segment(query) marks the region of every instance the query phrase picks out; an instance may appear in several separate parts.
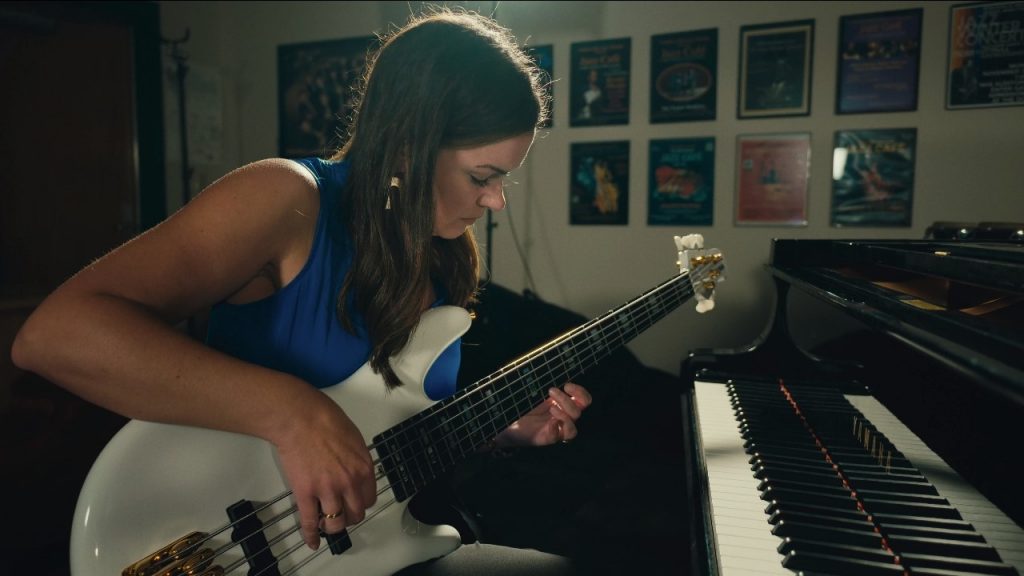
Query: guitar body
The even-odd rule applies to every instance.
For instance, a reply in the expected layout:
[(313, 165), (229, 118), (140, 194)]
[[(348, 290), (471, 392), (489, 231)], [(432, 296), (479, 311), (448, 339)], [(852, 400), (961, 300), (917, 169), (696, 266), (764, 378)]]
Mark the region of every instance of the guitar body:
[[(524, 355), (437, 406), (425, 394), (423, 384), (429, 370), (443, 351), (470, 328), (469, 314), (461, 308), (443, 306), (427, 310), (401, 354), (392, 359), (392, 366), (404, 385), (391, 392), (366, 364), (348, 379), (322, 391), (341, 406), (362, 433), (368, 446), (375, 437), (382, 445), (370, 447), (377, 461), (381, 452), (391, 454), (386, 470), (378, 463), (378, 500), (361, 523), (348, 528), (351, 546), (334, 556), (324, 542), (315, 553), (306, 548), (297, 531), (298, 517), (271, 444), (249, 436), (190, 427), (131, 421), (114, 436), (93, 464), (78, 499), (71, 532), (71, 571), (73, 576), (165, 576), (160, 571), (147, 569), (177, 555), (170, 546), (192, 534), (203, 544), (184, 548), (201, 556), (172, 574), (215, 576), (226, 573), (256, 576), (389, 575), (406, 566), (446, 554), (461, 546), (461, 537), (454, 527), (423, 524), (411, 516), (406, 502), (397, 503), (383, 471), (402, 482), (398, 493), (411, 495), (546, 398), (548, 388), (571, 380), (692, 297), (697, 297), (697, 312), (712, 310), (715, 283), (723, 280), (724, 263), (720, 251), (702, 249), (702, 236), (675, 237), (680, 273), (622, 305)], [(246, 556), (233, 540), (228, 508), (239, 502), (252, 502), (261, 527), (237, 530), (264, 538), (277, 563), (255, 559), (261, 570), (250, 570)]]
[[(127, 567), (192, 532), (213, 532), (230, 523), (225, 509), (241, 499), (253, 501), (257, 508), (288, 490), (270, 443), (250, 436), (205, 429), (132, 420), (107, 444), (88, 474), (77, 503), (71, 533), (71, 573), (75, 576), (110, 576), (119, 574)], [(282, 574), (299, 565), (298, 575), (388, 575), (408, 565), (446, 554), (460, 546), (461, 538), (453, 527), (422, 524), (408, 512), (407, 502), (387, 504), (393, 500), (392, 492), (380, 492), (389, 482), (386, 477), (378, 481), (379, 499), (362, 524), (348, 528), (353, 546), (340, 555), (332, 555), (324, 541), (315, 556), (302, 543), (297, 530), (276, 543), (274, 539), (298, 525), (298, 512), (287, 512), (293, 504), (290, 495), (257, 514), (264, 523), (281, 514), (282, 519), (264, 530)], [(402, 354), (392, 364), (405, 385), (388, 392), (381, 378), (366, 364), (345, 381), (322, 390), (343, 408), (363, 434), (368, 446), (374, 436), (433, 405), (422, 388), (427, 371), (439, 355), (469, 328), (469, 315), (460, 308), (444, 306), (427, 311)], [(232, 546), (211, 563), (224, 568), (245, 558), (239, 546)], [(230, 529), (213, 536), (203, 547), (215, 550), (232, 543)], [(234, 573), (247, 574), (250, 567), (243, 565)], [(295, 547), (289, 556), (281, 552)]]

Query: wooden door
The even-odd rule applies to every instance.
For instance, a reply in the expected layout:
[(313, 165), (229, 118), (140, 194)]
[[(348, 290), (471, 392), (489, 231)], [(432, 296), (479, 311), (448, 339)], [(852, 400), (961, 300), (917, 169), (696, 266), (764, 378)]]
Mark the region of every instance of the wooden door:
[[(85, 474), (101, 447), (126, 420), (77, 398), (37, 376), (13, 367), (9, 351), (16, 331), (43, 297), (92, 260), (119, 245), (143, 229), (140, 181), (163, 171), (144, 168), (141, 157), (152, 163), (154, 146), (162, 156), (162, 134), (153, 133), (151, 115), (153, 100), (140, 101), (140, 94), (152, 94), (152, 76), (144, 79), (151, 86), (140, 92), (139, 64), (159, 65), (158, 12), (155, 3), (126, 3), (122, 9), (111, 3), (0, 3), (0, 348), (0, 448), (7, 492), (12, 495), (10, 548), (0, 562), (14, 574), (67, 575), (71, 515)], [(139, 54), (140, 34), (149, 39), (150, 55)], [(138, 24), (139, 5), (149, 14), (145, 27)], [(152, 191), (163, 202), (162, 184)]]

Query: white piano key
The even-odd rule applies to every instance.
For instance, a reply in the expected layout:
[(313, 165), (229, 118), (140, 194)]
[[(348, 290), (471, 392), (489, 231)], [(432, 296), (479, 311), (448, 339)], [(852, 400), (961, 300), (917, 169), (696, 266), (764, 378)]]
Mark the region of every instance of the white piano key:
[(782, 557), (776, 550), (782, 539), (772, 535), (764, 510), (767, 505), (756, 489), (758, 482), (750, 468), (749, 457), (742, 448), (742, 440), (723, 384), (697, 384), (698, 423), (705, 464), (707, 468), (713, 527), (722, 576), (763, 575), (793, 575), (781, 565)]
[(1024, 530), (964, 480), (893, 414), (872, 396), (850, 396), (846, 398), (870, 421), (906, 456), (965, 519), (973, 525), (976, 531), (984, 536), (987, 542), (995, 548), (1004, 562), (1013, 566), (1024, 575)]
[[(719, 383), (696, 382), (695, 387), (695, 404), (702, 449), (708, 476), (713, 525), (722, 576), (750, 574), (793, 574), (781, 565), (782, 556), (776, 550), (782, 539), (771, 535), (764, 509), (768, 504), (761, 500), (757, 487), (759, 481), (753, 476), (725, 386)], [(869, 396), (847, 396), (848, 400), (902, 452), (961, 514), (998, 552), (1004, 561), (1024, 574), (1024, 531), (963, 479), (878, 401)]]

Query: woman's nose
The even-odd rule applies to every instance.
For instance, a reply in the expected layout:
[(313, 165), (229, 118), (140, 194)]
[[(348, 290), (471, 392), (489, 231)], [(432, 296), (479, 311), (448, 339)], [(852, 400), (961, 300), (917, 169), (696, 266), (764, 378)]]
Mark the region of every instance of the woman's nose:
[(503, 186), (499, 185), (486, 188), (482, 194), (478, 202), (480, 206), (496, 211), (500, 211), (504, 209), (506, 205)]

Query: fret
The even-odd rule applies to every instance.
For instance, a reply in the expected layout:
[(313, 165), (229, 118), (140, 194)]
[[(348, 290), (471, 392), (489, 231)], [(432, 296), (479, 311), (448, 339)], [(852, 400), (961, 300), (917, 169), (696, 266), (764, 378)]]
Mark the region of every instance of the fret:
[(521, 379), (528, 396), (539, 391), (544, 386), (545, 380), (543, 376), (538, 377), (536, 373), (536, 369), (531, 369), (523, 372)]
[(622, 345), (625, 341), (622, 337), (618, 322), (614, 319), (607, 321), (603, 321), (604, 325), (600, 330), (609, 349), (616, 349)]
[(562, 367), (566, 377), (573, 373), (573, 368), (578, 370), (579, 364), (575, 350), (571, 341), (559, 347)]
[(610, 354), (606, 341), (603, 329), (596, 329), (587, 332), (586, 337), (589, 341), (589, 348), (595, 352), (595, 358), (599, 359)]
[(618, 326), (623, 343), (627, 342), (633, 338), (637, 334), (632, 316), (628, 314), (622, 314), (617, 317)]

